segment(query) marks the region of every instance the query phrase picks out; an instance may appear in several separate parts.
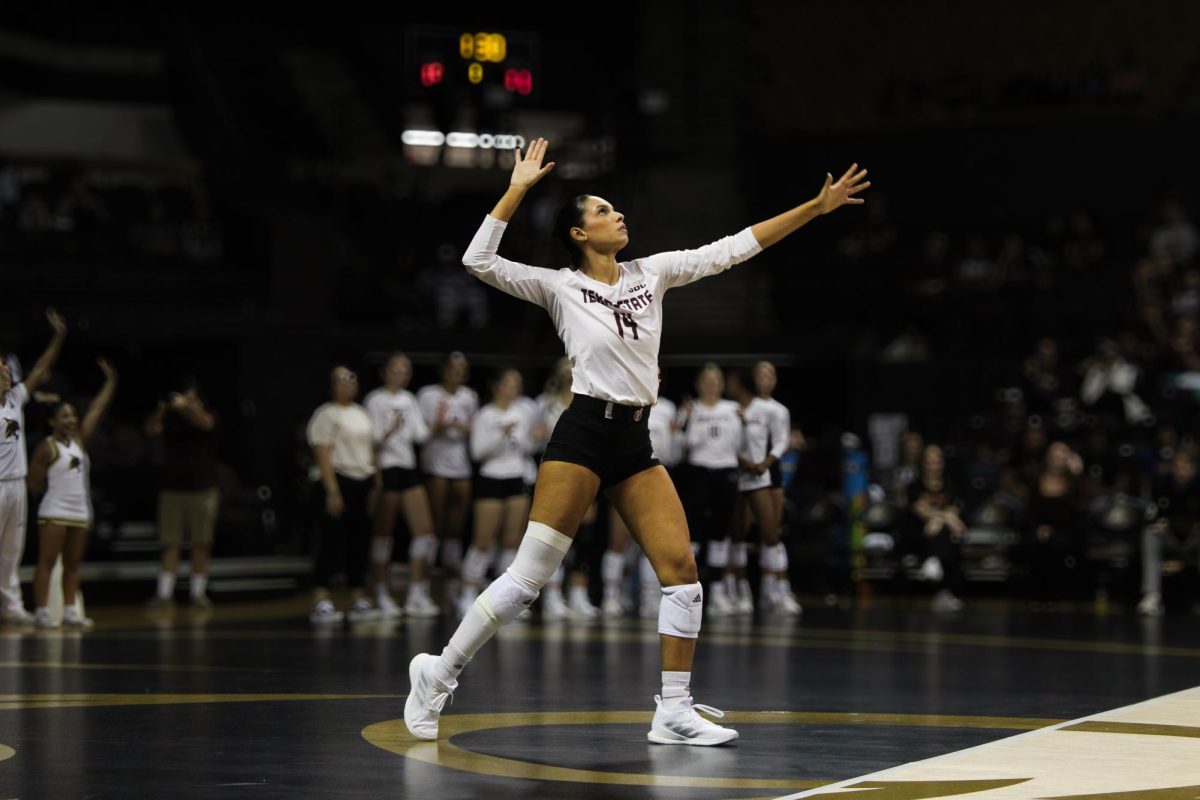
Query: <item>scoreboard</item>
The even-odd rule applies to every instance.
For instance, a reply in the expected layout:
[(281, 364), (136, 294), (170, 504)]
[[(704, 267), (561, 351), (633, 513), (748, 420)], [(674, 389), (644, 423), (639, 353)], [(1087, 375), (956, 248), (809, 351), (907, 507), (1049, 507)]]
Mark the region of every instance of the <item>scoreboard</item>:
[(536, 99), (540, 88), (540, 68), (537, 37), (534, 33), (510, 30), (483, 30), (464, 28), (412, 26), (406, 30), (405, 65), (405, 83), (410, 96), (432, 98), (442, 94), (477, 91), (481, 93), (506, 92), (513, 100)]

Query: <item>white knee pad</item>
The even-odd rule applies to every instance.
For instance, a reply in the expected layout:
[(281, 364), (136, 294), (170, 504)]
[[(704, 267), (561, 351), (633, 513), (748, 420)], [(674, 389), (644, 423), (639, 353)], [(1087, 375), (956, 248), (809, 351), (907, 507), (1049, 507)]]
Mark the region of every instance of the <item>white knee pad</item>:
[(707, 545), (707, 562), (710, 567), (721, 569), (727, 567), (729, 562), (730, 541), (727, 539), (709, 541)]
[(392, 556), (394, 545), (394, 538), (390, 536), (386, 537), (373, 537), (371, 544), (371, 562), (376, 565), (386, 565), (390, 563)]
[(478, 584), (482, 581), (487, 571), (488, 566), (491, 560), (490, 553), (472, 547), (468, 550), (463, 562), (462, 571), (462, 577), (466, 580)]
[(485, 625), (489, 630), (494, 631), (514, 620), (520, 613), (528, 608), (538, 597), (540, 591), (531, 589), (521, 581), (517, 580), (510, 569), (494, 581), (474, 602), (473, 606), (483, 619)]
[(729, 566), (736, 569), (744, 569), (748, 563), (748, 548), (746, 542), (736, 542), (731, 545), (729, 557)]
[(765, 570), (771, 572), (782, 572), (787, 570), (788, 566), (788, 557), (786, 548), (782, 543), (762, 548), (760, 559), (760, 566)]
[(526, 585), (532, 591), (536, 592), (549, 581), (562, 564), (564, 557), (572, 542), (570, 538), (542, 523), (530, 521), (515, 558), (507, 573)]
[(436, 557), (438, 545), (436, 537), (432, 535), (414, 536), (410, 541), (409, 552), (410, 563), (417, 560), (422, 561), (427, 564), (431, 563)]
[(624, 576), (625, 560), (623, 554), (607, 551), (603, 554), (601, 567), (602, 581), (606, 584), (611, 584), (620, 583)]
[(658, 630), (660, 634), (681, 638), (696, 639), (701, 626), (703, 591), (700, 583), (662, 587), (662, 600), (659, 610), (659, 623)]

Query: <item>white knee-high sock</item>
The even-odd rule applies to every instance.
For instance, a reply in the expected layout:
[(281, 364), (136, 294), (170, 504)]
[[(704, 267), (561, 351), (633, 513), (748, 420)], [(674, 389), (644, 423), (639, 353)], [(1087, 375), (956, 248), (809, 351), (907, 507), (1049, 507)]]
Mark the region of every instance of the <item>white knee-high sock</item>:
[(531, 521), (513, 563), (472, 605), (445, 648), (435, 668), (435, 677), (449, 689), (453, 689), (462, 670), (472, 657), (495, 633), (501, 626), (510, 622), (530, 603), (559, 567), (571, 543), (571, 539), (543, 524)]

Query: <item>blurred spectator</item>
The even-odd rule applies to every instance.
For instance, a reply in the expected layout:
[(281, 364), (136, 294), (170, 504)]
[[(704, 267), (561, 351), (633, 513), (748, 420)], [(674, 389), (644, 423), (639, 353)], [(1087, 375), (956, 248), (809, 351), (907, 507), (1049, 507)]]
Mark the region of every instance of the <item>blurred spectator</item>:
[(453, 327), (464, 313), (471, 329), (480, 330), (487, 326), (489, 319), (488, 299), (483, 284), (465, 271), (459, 262), (456, 249), (450, 244), (443, 244), (437, 250), (437, 264), (434, 269), (426, 271), (425, 281), (432, 289), (435, 320), (438, 327), (444, 330)]
[(1061, 255), (1063, 264), (1071, 270), (1084, 271), (1096, 266), (1105, 256), (1107, 247), (1097, 234), (1090, 215), (1080, 209), (1070, 215), (1067, 236), (1062, 246)]
[(146, 433), (152, 437), (161, 437), (164, 447), (158, 510), (158, 525), (161, 550), (160, 567), (156, 594), (151, 600), (151, 606), (167, 608), (173, 605), (177, 571), (181, 548), (186, 538), (190, 543), (192, 569), (190, 587), (192, 605), (203, 609), (212, 606), (207, 594), (209, 561), (220, 502), (216, 442), (217, 417), (207, 406), (194, 379), (187, 379), (182, 391), (172, 392), (162, 400), (145, 424)]
[(1030, 490), (1026, 546), (1035, 596), (1044, 599), (1061, 599), (1076, 588), (1075, 581), (1082, 560), (1084, 529), (1081, 477), (1084, 469), (1082, 459), (1063, 442), (1055, 441), (1047, 450), (1043, 469)]
[(1115, 343), (1110, 340), (1103, 340), (1095, 355), (1085, 360), (1079, 367), (1083, 377), (1079, 395), (1085, 406), (1093, 408), (1099, 413), (1110, 413), (1114, 416), (1123, 416), (1124, 421), (1132, 426), (1151, 419), (1150, 409), (1135, 392), (1140, 375), (1139, 369), (1123, 357)]
[(939, 611), (959, 611), (963, 604), (957, 595), (962, 592), (961, 542), (967, 528), (961, 517), (962, 500), (946, 480), (944, 451), (938, 445), (930, 444), (925, 447), (922, 454), (920, 476), (908, 489), (908, 508), (913, 521), (903, 549), (921, 559), (921, 576), (939, 587), (933, 602), (933, 609)]
[(1143, 530), (1141, 543), (1142, 553), (1142, 598), (1138, 606), (1139, 613), (1151, 616), (1163, 614), (1162, 583), (1164, 551), (1176, 560), (1194, 556), (1200, 551), (1200, 483), (1197, 479), (1197, 467), (1195, 454), (1189, 450), (1178, 450), (1170, 461), (1170, 474), (1155, 481), (1151, 494), (1157, 517)]
[(1058, 345), (1054, 339), (1046, 337), (1038, 340), (1034, 353), (1023, 362), (1022, 369), (1026, 393), (1033, 411), (1044, 414), (1052, 410), (1057, 399), (1072, 393), (1066, 383), (1065, 373), (1060, 363)]
[(914, 484), (920, 476), (922, 455), (925, 447), (923, 437), (919, 432), (908, 431), (900, 438), (899, 459), (896, 465), (890, 470), (890, 474), (879, 477), (890, 498), (901, 507), (907, 507), (910, 486)]
[(1153, 231), (1150, 238), (1149, 247), (1151, 255), (1167, 255), (1178, 264), (1190, 264), (1200, 248), (1200, 233), (1192, 222), (1187, 217), (1181, 205), (1175, 200), (1168, 199), (1164, 202), (1162, 208), (1162, 221)]

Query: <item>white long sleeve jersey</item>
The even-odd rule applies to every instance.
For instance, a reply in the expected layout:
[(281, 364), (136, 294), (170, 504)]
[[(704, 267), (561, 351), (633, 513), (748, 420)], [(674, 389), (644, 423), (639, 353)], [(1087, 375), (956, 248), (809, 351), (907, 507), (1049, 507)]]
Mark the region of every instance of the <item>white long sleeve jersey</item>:
[[(370, 392), (364, 400), (364, 405), (371, 418), (373, 435), (381, 468), (397, 467), (411, 469), (416, 467), (414, 444), (422, 444), (428, 439), (429, 431), (415, 397), (411, 392), (404, 390), (393, 392), (381, 387)], [(393, 425), (398, 421), (398, 426), (392, 431)]]
[(504, 410), (493, 404), (485, 405), (475, 417), (470, 436), (470, 448), (472, 459), (480, 463), (479, 474), (484, 477), (496, 479), (524, 478), (529, 454), (533, 449), (531, 418), (526, 408), (514, 403)]
[(666, 467), (673, 467), (680, 462), (680, 446), (676, 420), (678, 412), (676, 405), (670, 400), (664, 397), (659, 397), (655, 405), (649, 410), (648, 429), (654, 456)]
[(771, 413), (769, 453), (779, 460), (789, 447), (791, 424), (790, 412), (787, 407), (774, 398), (756, 398), (756, 401), (765, 404)]
[[(466, 433), (456, 429), (449, 429), (429, 438), (421, 450), (421, 468), (426, 474), (449, 479), (467, 479), (471, 477), (472, 471), (467, 447), (468, 437)], [(431, 429), (440, 417), (446, 423), (461, 423), (470, 424), (478, 408), (478, 397), (474, 391), (463, 385), (452, 396), (439, 384), (433, 384), (418, 390), (417, 402), (425, 422)]]
[[(744, 421), (743, 444), (740, 453), (742, 457), (754, 463), (761, 463), (773, 451), (771, 446), (777, 433), (774, 427), (777, 419), (777, 412), (768, 402), (755, 397), (742, 411), (742, 417)], [(739, 490), (748, 491), (764, 488), (770, 485), (771, 480), (769, 470), (759, 474), (742, 470), (739, 474)]]
[(742, 448), (744, 439), (743, 424), (737, 402), (721, 399), (710, 407), (698, 401), (693, 403), (690, 415), (685, 418), (684, 445), (687, 452), (687, 463), (711, 469), (738, 468), (738, 455)]
[(487, 215), (462, 259), (468, 271), (495, 288), (543, 307), (550, 314), (572, 364), (572, 384), (574, 392), (627, 405), (652, 406), (657, 396), (658, 357), (663, 321), (662, 301), (666, 290), (718, 273), (757, 254), (762, 249), (749, 228), (698, 249), (668, 252), (619, 263), (620, 275), (615, 285), (604, 284), (568, 267), (557, 270), (533, 267), (501, 258), (496, 254), (507, 224)]

